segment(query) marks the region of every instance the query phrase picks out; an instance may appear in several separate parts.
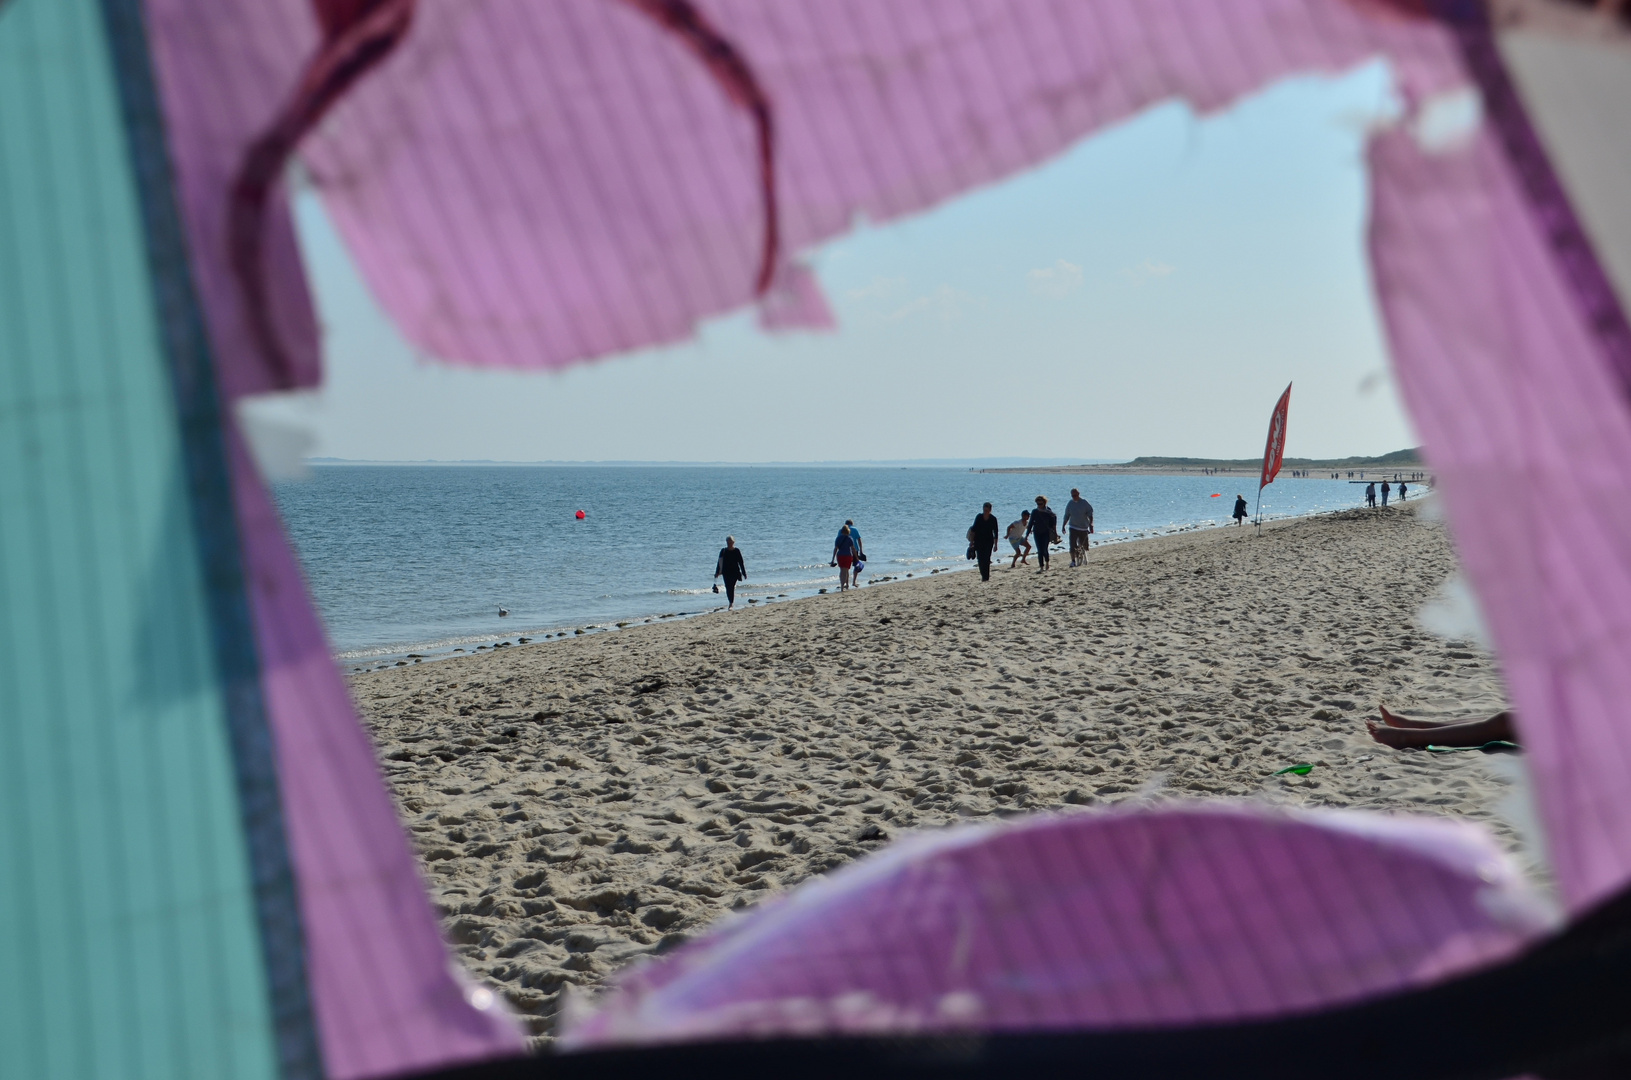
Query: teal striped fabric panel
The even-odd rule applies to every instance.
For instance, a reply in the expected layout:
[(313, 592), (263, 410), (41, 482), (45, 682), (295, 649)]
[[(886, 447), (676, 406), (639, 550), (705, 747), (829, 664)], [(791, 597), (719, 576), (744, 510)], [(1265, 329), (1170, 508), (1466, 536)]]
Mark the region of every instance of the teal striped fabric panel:
[(10, 0), (0, 6), (0, 974), (0, 1074), (22, 1078), (271, 1079), (277, 1072), (257, 925), (169, 377), (154, 314), (139, 212), (101, 14), (95, 0)]

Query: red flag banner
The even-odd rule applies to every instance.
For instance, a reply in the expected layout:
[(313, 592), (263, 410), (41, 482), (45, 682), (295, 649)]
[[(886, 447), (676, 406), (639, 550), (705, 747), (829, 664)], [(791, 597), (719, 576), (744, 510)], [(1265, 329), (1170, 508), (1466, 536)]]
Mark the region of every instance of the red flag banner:
[(1271, 418), (1263, 462), (1259, 489), (1273, 482), (1279, 471), (1283, 460), (1291, 383), (1286, 389), (1279, 399)]

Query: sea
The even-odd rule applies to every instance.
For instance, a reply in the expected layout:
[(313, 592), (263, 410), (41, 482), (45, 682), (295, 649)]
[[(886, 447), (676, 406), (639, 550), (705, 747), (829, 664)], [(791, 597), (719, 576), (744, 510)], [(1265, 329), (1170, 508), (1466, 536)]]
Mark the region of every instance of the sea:
[[(984, 501), (991, 501), (1004, 528), (1043, 493), (1058, 512), (1077, 486), (1095, 507), (1098, 544), (1227, 525), (1236, 493), (1254, 499), (1253, 476), (980, 473), (963, 468), (703, 466), (317, 465), (302, 479), (279, 482), (273, 490), (338, 657), (354, 670), (502, 647), (518, 640), (614, 631), (622, 625), (710, 614), (724, 608), (725, 595), (712, 592), (714, 564), (727, 534), (734, 535), (750, 576), (738, 589), (738, 605), (784, 602), (838, 586), (830, 561), (835, 535), (846, 520), (854, 520), (868, 556), (862, 587), (887, 587), (891, 581), (968, 569), (965, 534)], [(1359, 505), (1364, 488), (1339, 479), (1282, 476), (1263, 494), (1263, 517), (1274, 520)]]

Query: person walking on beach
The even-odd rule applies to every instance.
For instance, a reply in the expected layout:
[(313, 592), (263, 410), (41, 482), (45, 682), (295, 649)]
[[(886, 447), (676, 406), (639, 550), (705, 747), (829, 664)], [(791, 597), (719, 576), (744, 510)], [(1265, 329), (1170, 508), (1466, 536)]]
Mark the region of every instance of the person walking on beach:
[(1030, 511), (1022, 511), (1021, 518), (1010, 524), (1005, 533), (1014, 553), (1010, 568), (1014, 569), (1019, 563), (1024, 562), (1028, 565), (1028, 557), (1031, 547), (1027, 534), (1029, 529)]
[(1242, 495), (1237, 494), (1233, 510), (1233, 521), (1235, 526), (1239, 527), (1248, 516), (1247, 502)]
[(1381, 487), (1381, 505), (1385, 508), (1388, 504), (1388, 500), (1391, 490), (1391, 486), (1389, 482), (1384, 480)]
[(1054, 512), (1048, 508), (1046, 497), (1041, 495), (1035, 498), (1036, 509), (1031, 515), (1027, 534), (1035, 537), (1035, 549), (1038, 556), (1038, 574), (1046, 571), (1049, 561), (1049, 546), (1056, 538), (1057, 518)]
[(855, 549), (854, 563), (852, 569), (852, 584), (857, 587), (861, 584), (860, 575), (867, 560), (861, 535), (852, 520), (846, 520), (845, 527), (849, 530)]
[(1067, 503), (1064, 513), (1064, 523), (1070, 543), (1071, 567), (1085, 565), (1090, 544), (1089, 536), (1094, 532), (1094, 513), (1092, 505), (1082, 497), (1078, 489), (1071, 489), (1072, 499)]
[(975, 551), (982, 580), (989, 581), (992, 557), (998, 542), (1000, 531), (999, 521), (992, 511), (992, 504), (987, 502), (969, 530), (969, 538)]
[(1367, 506), (1375, 508), (1376, 504), (1376, 491), (1375, 482), (1368, 484), (1365, 490), (1365, 494)]
[(1398, 487), (1398, 497), (1401, 502), (1406, 501), (1408, 488), (1406, 483), (1401, 481)]
[(851, 568), (855, 560), (855, 542), (847, 524), (840, 531), (836, 538), (832, 558), (832, 565), (836, 565), (839, 569), (841, 591), (847, 591), (850, 585)]
[(741, 551), (735, 545), (734, 536), (727, 536), (725, 548), (721, 549), (716, 562), (715, 579), (724, 578), (729, 610), (734, 609), (734, 593), (737, 582), (746, 579), (745, 565)]

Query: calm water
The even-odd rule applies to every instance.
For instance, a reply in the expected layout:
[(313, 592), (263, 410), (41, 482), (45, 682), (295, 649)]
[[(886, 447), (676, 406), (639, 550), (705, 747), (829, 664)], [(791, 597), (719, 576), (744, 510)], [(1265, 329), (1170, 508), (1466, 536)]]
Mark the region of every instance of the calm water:
[[(1110, 542), (1225, 523), (1237, 491), (1252, 498), (1250, 480), (1239, 477), (1074, 477), (1069, 475), (979, 474), (960, 469), (708, 467), (332, 466), (316, 468), (308, 479), (280, 484), (275, 492), (338, 653), (356, 665), (413, 652), (429, 655), (622, 620), (704, 612), (724, 605), (710, 589), (717, 552), (729, 532), (743, 550), (749, 578), (737, 595), (776, 602), (837, 585), (828, 561), (837, 527), (851, 517), (864, 537), (870, 579), (966, 568), (964, 532), (988, 498), (1005, 527), (1041, 493), (1060, 511), (1074, 485), (1094, 504), (1099, 541)], [(1364, 489), (1339, 481), (1282, 478), (1264, 492), (1264, 517), (1284, 517), (1358, 505)]]

